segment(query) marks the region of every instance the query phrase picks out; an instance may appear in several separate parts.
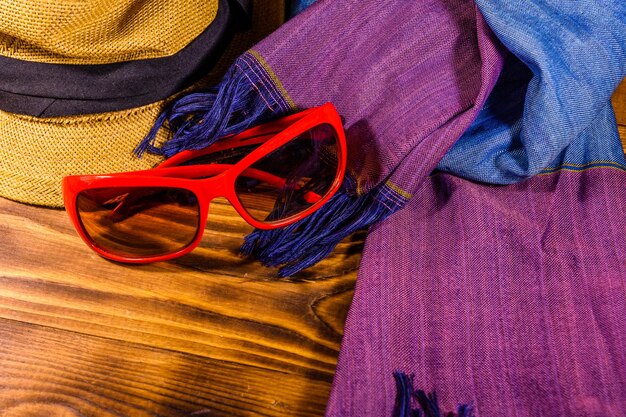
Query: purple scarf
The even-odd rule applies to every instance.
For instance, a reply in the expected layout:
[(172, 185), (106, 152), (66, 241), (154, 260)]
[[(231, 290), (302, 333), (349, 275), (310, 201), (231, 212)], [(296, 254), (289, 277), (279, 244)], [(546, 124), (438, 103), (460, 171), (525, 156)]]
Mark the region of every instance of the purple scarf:
[[(439, 172), (429, 177), (406, 208), (370, 230), (345, 333), (327, 416), (441, 416), (441, 410), (455, 410), (458, 416), (582, 417), (623, 415), (626, 404), (626, 244), (622, 233), (626, 228), (626, 163), (609, 97), (626, 72), (626, 4), (622, 1), (563, 2), (538, 0), (521, 3), (490, 0), (476, 0), (491, 26), (511, 52), (498, 82), (478, 118), (440, 162), (439, 168), (474, 181)], [(482, 184), (473, 181), (504, 183), (519, 181), (535, 174), (531, 179), (507, 187)]]
[[(475, 416), (620, 416), (626, 407), (626, 241), (622, 235), (626, 227), (626, 165), (619, 168), (592, 168), (581, 171), (564, 170), (536, 177), (526, 182), (506, 187), (485, 186), (447, 174), (432, 175), (407, 207), (370, 230), (358, 278), (355, 296), (347, 319), (339, 362), (327, 411), (327, 416), (409, 416), (408, 408), (429, 408), (417, 395), (409, 395), (413, 388), (436, 392), (442, 410), (456, 410), (458, 403), (473, 406)], [(412, 377), (412, 381), (393, 380), (396, 370)], [(409, 392), (402, 405), (403, 389)]]

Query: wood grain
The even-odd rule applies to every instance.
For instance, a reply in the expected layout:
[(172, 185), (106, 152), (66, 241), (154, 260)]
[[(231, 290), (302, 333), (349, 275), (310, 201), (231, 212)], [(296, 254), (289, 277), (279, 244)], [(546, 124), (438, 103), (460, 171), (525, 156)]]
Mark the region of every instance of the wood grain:
[[(364, 234), (356, 234), (345, 240), (330, 258), (315, 267), (289, 279), (277, 279), (276, 272), (237, 255), (242, 239), (251, 229), (226, 202), (220, 200), (212, 204), (209, 222), (201, 247), (176, 261), (139, 266), (113, 263), (97, 256), (78, 238), (65, 212), (28, 206), (0, 199), (0, 306), (0, 334), (16, 344), (2, 351), (0, 360), (10, 361), (17, 379), (0, 378), (0, 417), (3, 401), (15, 401), (15, 383), (30, 385), (28, 401), (56, 407), (44, 391), (37, 401), (40, 381), (19, 370), (20, 357), (29, 353), (28, 333), (32, 332), (31, 349), (69, 373), (98, 365), (88, 355), (78, 368), (61, 348), (65, 339), (77, 352), (81, 343), (89, 344), (91, 353), (101, 359), (111, 357), (111, 367), (106, 374), (122, 380), (126, 368), (115, 369), (117, 361), (133, 360), (147, 387), (162, 383), (143, 371), (141, 352), (158, 352), (164, 375), (177, 369), (177, 363), (167, 364), (168, 352), (188, 359), (188, 383), (180, 382), (179, 390), (193, 397), (210, 372), (216, 377), (229, 373), (230, 390), (237, 390), (234, 380), (248, 381), (243, 385), (265, 387), (264, 396), (241, 405), (237, 397), (222, 398), (226, 389), (213, 383), (203, 388), (203, 398), (211, 403), (211, 415), (321, 415), (330, 389), (347, 309), (351, 300)], [(97, 411), (96, 402), (79, 402), (80, 415), (108, 416), (106, 409)], [(11, 413), (29, 413), (30, 407), (11, 402)], [(30, 323), (20, 338), (7, 337), (24, 323)], [(258, 411), (260, 400), (280, 406)], [(72, 392), (74, 388), (59, 383), (58, 390)], [(302, 400), (303, 389), (314, 402)], [(120, 395), (126, 395), (125, 388), (119, 387)], [(68, 413), (62, 406), (56, 413)], [(222, 401), (222, 409), (213, 403)]]
[(617, 120), (619, 125), (626, 126), (626, 81), (623, 81), (617, 89), (613, 96), (612, 102), (615, 110)]
[(7, 417), (39, 416), (44, 417), (77, 416), (203, 416), (226, 415), (230, 416), (321, 415), (326, 400), (327, 382), (313, 378), (306, 380), (285, 372), (271, 371), (170, 351), (8, 320), (0, 319), (0, 338), (4, 341), (0, 346), (0, 415)]
[(618, 124), (618, 128), (624, 149), (626, 149), (626, 78), (619, 86), (613, 96), (612, 101), (616, 116)]

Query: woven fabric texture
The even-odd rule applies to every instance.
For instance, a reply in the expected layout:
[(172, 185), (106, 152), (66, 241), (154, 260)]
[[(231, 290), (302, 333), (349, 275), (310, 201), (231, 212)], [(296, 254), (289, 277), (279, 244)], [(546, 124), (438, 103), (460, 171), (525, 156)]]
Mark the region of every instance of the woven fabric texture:
[(577, 172), (566, 170), (536, 177), (519, 184), (497, 187), (476, 183), (446, 174), (433, 175), (406, 208), (370, 230), (360, 267), (355, 294), (346, 323), (344, 337), (326, 416), (401, 416), (396, 407), (397, 392), (393, 374), (397, 370), (413, 376), (413, 387), (437, 393), (442, 411), (456, 410), (458, 404), (472, 405), (475, 417), (576, 417), (621, 416), (626, 405), (626, 240), (622, 237), (626, 226), (626, 166), (590, 169)]
[(151, 168), (159, 159), (153, 156), (141, 159), (136, 158), (132, 152), (138, 141), (147, 133), (163, 106), (164, 101), (132, 110), (100, 115), (80, 116), (61, 118), (39, 118), (17, 115), (0, 111), (0, 135), (3, 139), (0, 148), (0, 195), (17, 201), (44, 206), (62, 206), (61, 179), (66, 175), (77, 174), (117, 172)]
[[(474, 123), (440, 162), (439, 169), (478, 181), (503, 184), (521, 181), (540, 172), (546, 167), (558, 165), (566, 149), (580, 137), (592, 140), (593, 136), (610, 137), (615, 134), (615, 120), (610, 102), (611, 95), (626, 73), (626, 1), (586, 1), (582, 3), (543, 1), (532, 2), (522, 8), (517, 1), (476, 0), (489, 24), (512, 54), (492, 95)], [(582, 163), (594, 156), (581, 154), (579, 158)]]
[(74, 1), (41, 0), (11, 0), (0, 2), (0, 19), (2, 26), (0, 37), (0, 54), (9, 57), (33, 61), (64, 64), (101, 64), (168, 56), (176, 53), (202, 32), (213, 20), (217, 12), (217, 0), (167, 0), (151, 1), (129, 0), (96, 0)]
[[(626, 73), (626, 4), (622, 1), (586, 1), (577, 3), (537, 0), (528, 2), (476, 0), (496, 35), (512, 52), (491, 95), (471, 127), (441, 160), (439, 172), (432, 174), (405, 208), (370, 229), (347, 322), (327, 416), (397, 416), (422, 415), (423, 401), (409, 389), (405, 396), (398, 387), (411, 379), (413, 388), (437, 393), (441, 410), (460, 410), (459, 403), (469, 406), (474, 417), (571, 417), (621, 416), (626, 405), (626, 244), (622, 234), (626, 226), (626, 164), (610, 102), (611, 93)], [(398, 372), (412, 377), (397, 382)], [(487, 183), (517, 182), (507, 186)]]

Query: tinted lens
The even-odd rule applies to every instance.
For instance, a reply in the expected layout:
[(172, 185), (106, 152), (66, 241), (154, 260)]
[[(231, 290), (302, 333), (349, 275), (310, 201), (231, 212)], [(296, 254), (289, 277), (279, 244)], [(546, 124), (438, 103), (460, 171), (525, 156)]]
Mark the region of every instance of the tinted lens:
[(319, 202), (330, 190), (338, 172), (338, 156), (337, 136), (333, 127), (327, 124), (323, 124), (310, 129), (256, 162), (237, 178), (235, 186), (237, 195), (241, 203), (251, 216), (257, 220), (270, 223), (286, 219), (302, 212)]
[(196, 196), (188, 190), (174, 188), (152, 187), (127, 187), (125, 188), (112, 188), (92, 189), (79, 193), (77, 200), (77, 213), (86, 233), (97, 246), (109, 253), (130, 258), (151, 257), (173, 253), (185, 247), (193, 241), (198, 231), (199, 223), (199, 206)]
[(198, 165), (209, 164), (213, 163), (234, 165), (258, 147), (259, 144), (254, 145), (242, 146), (225, 150), (214, 152), (198, 157), (191, 159), (180, 164), (181, 166)]

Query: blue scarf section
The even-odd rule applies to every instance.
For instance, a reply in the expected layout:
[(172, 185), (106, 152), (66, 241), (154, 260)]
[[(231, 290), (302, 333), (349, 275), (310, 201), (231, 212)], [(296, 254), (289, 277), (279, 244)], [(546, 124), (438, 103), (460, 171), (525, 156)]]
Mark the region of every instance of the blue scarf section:
[(601, 163), (624, 163), (623, 151), (620, 145), (610, 98), (616, 87), (626, 74), (626, 2), (619, 0), (572, 2), (552, 0), (535, 0), (527, 2), (484, 0), (476, 1), (487, 22), (511, 53), (495, 88), (475, 122), (448, 152), (438, 165), (439, 170), (477, 181), (498, 184), (514, 183), (560, 166), (573, 168)]
[(289, 17), (292, 17), (300, 13), (310, 6), (317, 1), (315, 0), (292, 0), (289, 4)]
[[(578, 2), (551, 0), (535, 0), (528, 2), (484, 0), (476, 0), (477, 4), (491, 28), (511, 53), (496, 86), (475, 122), (448, 152), (438, 165), (438, 170), (481, 182), (503, 184), (519, 182), (534, 175), (561, 167), (573, 169), (594, 166), (605, 163), (624, 165), (624, 155), (619, 139), (610, 98), (616, 87), (626, 74), (626, 0), (601, 0)], [(316, 0), (295, 0), (291, 3), (292, 15), (299, 13)]]

